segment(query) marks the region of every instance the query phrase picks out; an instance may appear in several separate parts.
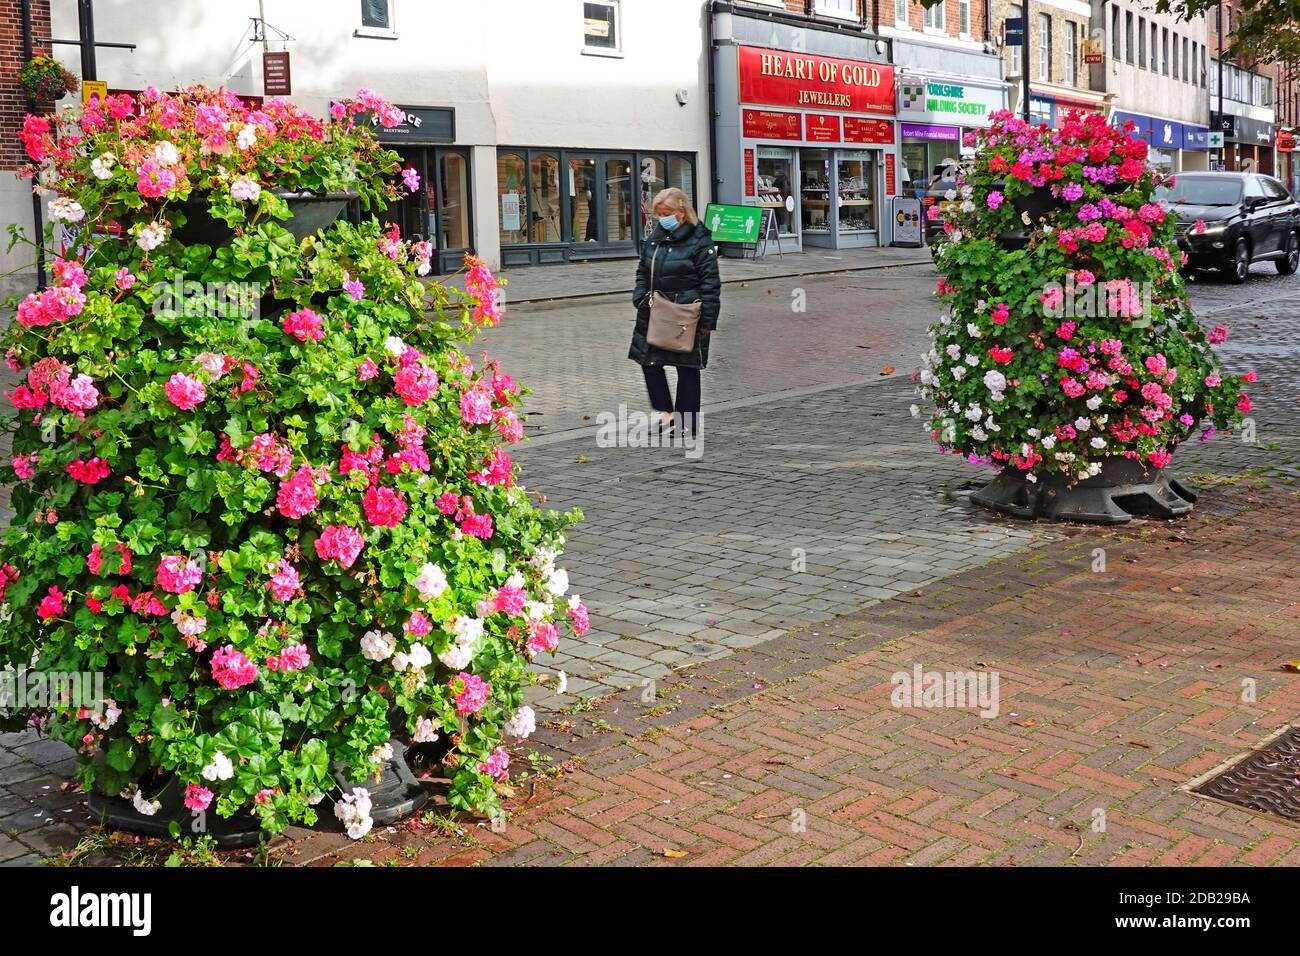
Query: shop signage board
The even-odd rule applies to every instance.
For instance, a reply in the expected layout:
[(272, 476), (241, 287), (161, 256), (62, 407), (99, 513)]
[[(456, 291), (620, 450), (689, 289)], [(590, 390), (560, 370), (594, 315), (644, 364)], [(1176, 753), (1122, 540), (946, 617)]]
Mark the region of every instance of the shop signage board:
[(840, 143), (840, 121), (838, 116), (824, 113), (810, 113), (804, 115), (805, 140), (812, 142)]
[(503, 231), (517, 231), (521, 229), (521, 210), (520, 193), (506, 193), (501, 196), (501, 227)]
[(1295, 151), (1297, 138), (1295, 132), (1284, 130), (1279, 130), (1276, 135), (1276, 147), (1279, 152), (1290, 152)]
[(892, 121), (871, 118), (853, 117), (845, 116), (844, 121), (844, 141), (851, 143), (889, 145), (894, 142), (894, 125)]
[(765, 139), (778, 139), (799, 141), (802, 137), (802, 126), (800, 114), (775, 111), (744, 109), (742, 113), (742, 124), (743, 134), (746, 138)]
[(844, 112), (893, 114), (895, 107), (895, 78), (893, 65), (740, 45), (738, 49), (739, 99), (741, 103), (779, 106), (804, 109), (831, 109)]
[(1006, 18), (1004, 22), (1004, 41), (1006, 46), (1023, 46), (1024, 26), (1023, 28), (1024, 21), (1022, 17), (1014, 17), (1012, 18)]
[(896, 158), (893, 152), (885, 153), (885, 194), (891, 196), (896, 194)]
[(1224, 145), (1224, 134), (1220, 131), (1212, 131), (1208, 133), (1208, 147), (1211, 149), (1222, 149)]
[(941, 126), (902, 122), (900, 133), (901, 139), (960, 142), (960, 129), (956, 127)]
[(907, 196), (896, 196), (892, 201), (894, 216), (893, 246), (918, 247), (922, 244), (921, 212), (922, 208), (921, 201), (915, 197)]
[(108, 93), (108, 87), (106, 82), (102, 81), (87, 81), (83, 80), (81, 86), (82, 104), (86, 105), (92, 102), (102, 102), (107, 99)]
[(290, 53), (286, 51), (268, 51), (263, 53), (263, 77), (264, 95), (268, 97), (288, 96), (292, 94), (290, 60)]
[(392, 142), (416, 145), (453, 143), (455, 139), (455, 109), (451, 108), (406, 106), (398, 104), (404, 115), (403, 122), (394, 127), (386, 128), (379, 125), (377, 118), (371, 116), (371, 121), (380, 140), (386, 143)]
[(1098, 65), (1104, 63), (1104, 45), (1101, 37), (1089, 37), (1084, 40), (1083, 48), (1084, 50), (1084, 63), (1090, 65)]
[(955, 124), (959, 126), (975, 126), (987, 124), (990, 114), (1005, 107), (1004, 94), (1001, 89), (964, 83), (929, 80), (910, 76), (898, 78), (898, 115), (903, 118), (933, 121), (939, 124)]
[(715, 242), (729, 242), (752, 243), (759, 240), (761, 223), (764, 210), (755, 206), (709, 203), (705, 209), (703, 221)]
[(750, 148), (743, 149), (744, 175), (744, 194), (747, 196), (755, 196), (755, 161), (754, 150)]

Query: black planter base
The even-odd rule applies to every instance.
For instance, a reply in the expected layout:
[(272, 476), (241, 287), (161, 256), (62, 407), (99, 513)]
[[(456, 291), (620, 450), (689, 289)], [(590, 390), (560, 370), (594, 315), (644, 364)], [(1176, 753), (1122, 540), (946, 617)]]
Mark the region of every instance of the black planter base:
[(171, 839), (170, 826), (173, 821), (180, 824), (180, 836), (196, 837), (211, 836), (219, 848), (231, 849), (258, 845), (263, 833), (259, 821), (246, 811), (227, 818), (210, 811), (200, 816), (183, 805), (183, 789), (173, 777), (154, 798), (162, 805), (152, 817), (141, 814), (130, 801), (118, 796), (106, 796), (93, 791), (88, 800), (89, 814), (105, 827), (130, 833), (167, 840)]
[(370, 817), (375, 824), (388, 824), (407, 817), (421, 809), (429, 800), (428, 794), (411, 772), (405, 758), (406, 745), (392, 739), (393, 756), (385, 763), (378, 781), (371, 777), (359, 783), (353, 783), (348, 780), (343, 766), (337, 764), (332, 770), (334, 780), (346, 793), (358, 788), (367, 790), (372, 803)]
[(1069, 485), (1066, 477), (1040, 477), (1037, 483), (1028, 482), (1022, 473), (1013, 469), (1005, 470), (986, 486), (971, 495), (971, 501), (979, 506), (1020, 518), (1103, 524), (1127, 523), (1135, 517), (1170, 519), (1185, 516), (1192, 511), (1198, 496), (1159, 469), (1147, 468), (1129, 459), (1117, 458), (1105, 461), (1100, 475)]

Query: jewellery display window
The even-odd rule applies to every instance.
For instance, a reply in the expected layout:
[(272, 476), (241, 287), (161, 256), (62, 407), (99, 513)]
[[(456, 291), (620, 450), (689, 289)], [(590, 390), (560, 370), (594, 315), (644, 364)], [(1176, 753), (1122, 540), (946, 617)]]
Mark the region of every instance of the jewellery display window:
[(873, 152), (866, 150), (839, 152), (837, 159), (838, 223), (839, 233), (848, 233), (874, 231), (876, 227), (876, 158)]
[(829, 233), (831, 225), (831, 172), (830, 151), (823, 149), (803, 149), (800, 154), (800, 184), (801, 224), (804, 233)]

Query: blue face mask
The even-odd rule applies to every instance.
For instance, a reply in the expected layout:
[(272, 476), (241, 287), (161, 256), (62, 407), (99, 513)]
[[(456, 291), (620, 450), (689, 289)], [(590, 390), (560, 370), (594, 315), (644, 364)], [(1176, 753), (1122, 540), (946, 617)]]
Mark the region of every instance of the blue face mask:
[(676, 229), (679, 224), (676, 215), (671, 215), (667, 216), (661, 216), (658, 221), (663, 229), (670, 232)]

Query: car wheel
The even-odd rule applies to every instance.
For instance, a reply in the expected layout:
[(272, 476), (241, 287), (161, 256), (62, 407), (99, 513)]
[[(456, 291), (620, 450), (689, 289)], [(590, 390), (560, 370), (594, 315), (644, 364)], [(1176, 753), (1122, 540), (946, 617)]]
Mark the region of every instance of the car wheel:
[(1225, 270), (1228, 281), (1234, 284), (1241, 284), (1245, 282), (1249, 274), (1251, 259), (1250, 245), (1245, 238), (1237, 239), (1233, 249), (1233, 258)]
[(1293, 275), (1300, 266), (1300, 234), (1294, 231), (1288, 234), (1284, 257), (1275, 261), (1275, 266), (1278, 273), (1282, 275)]

